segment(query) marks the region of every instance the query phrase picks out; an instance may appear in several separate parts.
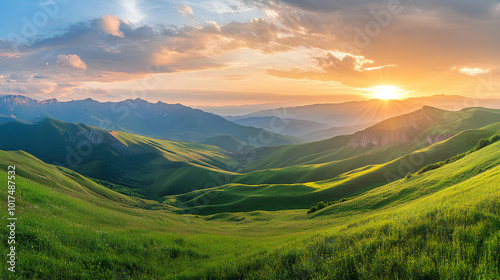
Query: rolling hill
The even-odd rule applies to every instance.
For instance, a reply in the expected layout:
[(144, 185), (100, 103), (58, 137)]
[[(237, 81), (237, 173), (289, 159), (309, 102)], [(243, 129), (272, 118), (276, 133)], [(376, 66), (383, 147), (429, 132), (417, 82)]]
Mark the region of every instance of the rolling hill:
[[(211, 145), (155, 139), (123, 132), (103, 130), (82, 124), (70, 124), (47, 118), (36, 124), (12, 122), (0, 126), (0, 150), (24, 150), (46, 162), (70, 168), (86, 176), (118, 185), (117, 189), (121, 189), (150, 199), (163, 200), (166, 196), (183, 194), (229, 184), (249, 185), (300, 184), (330, 180), (345, 173), (372, 165), (385, 164), (394, 160), (404, 159), (407, 155), (453, 136), (462, 137), (461, 132), (482, 127), (500, 121), (500, 115), (497, 110), (477, 108), (468, 109), (458, 112), (450, 112), (429, 107), (425, 107), (412, 113), (392, 118), (352, 135), (340, 136), (321, 141), (295, 145), (259, 148), (252, 147), (231, 137), (217, 137), (206, 143)], [(477, 131), (471, 138), (473, 142), (451, 150), (456, 153), (477, 143), (478, 137), (484, 137), (484, 131)], [(428, 164), (445, 159), (451, 154), (447, 152), (436, 158), (428, 158), (420, 164)], [(385, 179), (377, 174), (370, 185), (377, 186)], [(304, 204), (318, 199), (314, 195), (314, 199), (303, 199)], [(186, 202), (192, 193), (179, 200)], [(235, 151), (229, 153), (215, 146)]]
[(255, 159), (247, 163), (244, 169), (246, 171), (253, 171), (261, 169), (277, 168), (308, 164), (319, 164), (333, 161), (337, 161), (368, 154), (378, 154), (382, 156), (378, 163), (386, 161), (446, 139), (467, 129), (477, 129), (500, 121), (500, 110), (480, 108), (468, 108), (455, 112), (425, 106), (420, 109), (407, 114), (391, 118), (351, 135), (339, 136), (324, 140), (294, 145), (287, 145), (275, 147), (265, 147), (257, 149)]
[(256, 148), (256, 147), (239, 140), (231, 136), (226, 135), (224, 136), (217, 136), (209, 138), (199, 141), (198, 142), (203, 144), (215, 146), (229, 152), (240, 152), (245, 150), (252, 149)]
[(339, 127), (334, 127), (322, 130), (315, 131), (299, 136), (303, 140), (311, 142), (323, 140), (335, 137), (341, 135), (349, 135), (361, 130), (365, 129), (375, 124), (376, 123), (369, 123), (365, 124), (351, 126)]
[[(16, 245), (18, 256), (15, 278), (67, 278), (202, 279), (279, 279), (284, 277), (301, 279), (398, 278), (454, 279), (463, 278), (499, 278), (498, 259), (500, 250), (499, 219), (500, 142), (496, 142), (435, 170), (385, 184), (343, 202), (339, 202), (308, 215), (305, 208), (295, 210), (258, 211), (235, 213), (218, 213), (206, 216), (173, 213), (175, 209), (157, 202), (128, 197), (109, 190), (77, 173), (67, 169), (46, 164), (25, 152), (0, 152), (0, 184), (7, 185), (6, 165), (16, 165), (16, 182), (19, 188), (15, 195), (21, 224), (16, 233), (20, 242)], [(282, 199), (292, 195), (293, 190), (287, 190), (274, 189), (274, 199), (268, 202), (280, 204)], [(5, 226), (0, 231), (2, 250), (6, 251), (8, 231)], [(11, 275), (5, 269), (1, 273), (3, 279), (10, 279)], [(0, 195), (7, 196), (7, 188), (1, 188)], [(288, 198), (288, 203), (300, 203), (299, 199), (293, 201)], [(362, 169), (352, 174), (361, 176)], [(269, 196), (271, 190), (262, 188)], [(249, 193), (249, 199), (258, 195)], [(6, 262), (6, 253), (0, 259)]]
[[(392, 160), (377, 164), (370, 163), (362, 158), (363, 162), (349, 160), (331, 163), (291, 167), (253, 172), (239, 178), (233, 183), (217, 187), (195, 191), (185, 194), (167, 197), (166, 201), (173, 206), (204, 214), (211, 214), (223, 212), (238, 212), (262, 210), (273, 211), (287, 209), (308, 208), (320, 201), (334, 201), (356, 196), (394, 181), (402, 179), (409, 173), (415, 173), (427, 165), (446, 160), (475, 148), (481, 139), (488, 138), (495, 134), (497, 130), (482, 129), (480, 130), (467, 130), (447, 140), (413, 152)], [(486, 158), (496, 164), (500, 163), (500, 159), (495, 158), (496, 154)], [(199, 201), (209, 201), (204, 205), (199, 207)]]
[(212, 176), (219, 174), (228, 174), (225, 170), (232, 166), (233, 162), (223, 150), (214, 146), (149, 138), (117, 131), (108, 131), (88, 126), (84, 124), (70, 124), (47, 118), (36, 124), (29, 124), (14, 122), (0, 125), (0, 150), (22, 150), (34, 155), (45, 162), (67, 167), (90, 177), (107, 181), (135, 189), (147, 197), (156, 198), (168, 194), (181, 193), (195, 189), (204, 188), (208, 182), (213, 182)]
[(309, 121), (294, 119), (287, 118), (269, 117), (248, 117), (246, 118), (231, 118), (230, 120), (238, 124), (245, 126), (249, 126), (266, 129), (268, 131), (290, 136), (298, 137), (301, 138), (301, 136), (309, 133), (330, 128), (328, 125), (320, 123), (313, 121)]

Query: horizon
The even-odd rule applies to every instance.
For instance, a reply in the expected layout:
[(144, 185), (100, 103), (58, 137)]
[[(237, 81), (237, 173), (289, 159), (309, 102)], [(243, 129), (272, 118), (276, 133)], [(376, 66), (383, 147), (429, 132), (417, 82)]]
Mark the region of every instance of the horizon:
[(37, 3), (19, 1), (4, 4), (0, 34), (0, 94), (23, 94), (35, 99), (78, 100), (89, 96), (98, 101), (124, 100), (132, 97), (193, 106), (234, 106), (275, 104), (279, 106), (330, 103), (371, 99), (404, 99), (445, 94), (476, 98), (488, 98), (499, 95), (500, 59), (498, 52), (500, 41), (496, 27), (500, 22), (500, 4), (487, 0), (471, 3), (440, 2), (366, 1), (353, 5), (343, 1), (279, 2), (224, 0), (202, 2), (167, 1), (162, 5), (156, 5), (155, 1), (128, 1), (103, 5), (98, 0), (68, 4), (64, 1), (51, 0)]
[[(458, 95), (446, 95), (444, 94), (418, 97), (411, 97), (403, 99), (384, 99), (376, 98), (323, 103), (312, 103), (298, 104), (288, 103), (288, 106), (278, 103), (256, 104), (223, 105), (219, 106), (193, 106), (188, 104), (176, 103), (170, 103), (159, 100), (148, 100), (138, 97), (119, 100), (98, 100), (91, 97), (71, 100), (58, 100), (57, 98), (45, 99), (39, 99), (21, 94), (0, 94), (0, 97), (24, 97), (41, 102), (54, 100), (58, 102), (72, 102), (90, 100), (100, 103), (115, 102), (124, 102), (130, 100), (134, 101), (139, 100), (144, 101), (150, 104), (154, 104), (161, 103), (169, 105), (179, 105), (215, 114), (223, 117), (251, 115), (253, 113), (264, 111), (313, 106), (326, 105), (341, 105), (356, 102), (366, 102), (370, 101), (389, 102), (410, 102), (410, 104), (432, 107), (452, 111), (458, 111), (465, 108), (480, 107), (495, 109), (500, 108), (500, 104), (496, 105), (491, 105), (485, 106), (482, 101), (494, 100), (496, 101), (500, 100), (500, 96), (492, 96), (487, 99), (469, 97)], [(449, 98), (449, 100), (445, 99), (445, 104), (439, 104), (440, 98)], [(458, 102), (454, 99), (459, 99), (466, 102)], [(412, 100), (417, 100), (416, 104)], [(429, 104), (424, 102), (431, 102)]]

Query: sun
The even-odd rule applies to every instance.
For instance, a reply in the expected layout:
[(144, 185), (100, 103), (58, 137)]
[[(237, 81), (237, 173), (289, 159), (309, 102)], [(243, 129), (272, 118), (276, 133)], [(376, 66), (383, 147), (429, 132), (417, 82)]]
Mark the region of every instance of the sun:
[(397, 99), (401, 97), (402, 90), (399, 88), (395, 86), (387, 85), (379, 85), (381, 86), (377, 86), (370, 88), (370, 92), (371, 92), (373, 97), (378, 99), (385, 100)]

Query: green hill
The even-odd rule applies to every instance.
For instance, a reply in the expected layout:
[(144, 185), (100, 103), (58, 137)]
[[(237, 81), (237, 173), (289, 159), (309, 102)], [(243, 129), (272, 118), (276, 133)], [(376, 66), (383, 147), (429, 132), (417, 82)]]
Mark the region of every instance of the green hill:
[(215, 146), (220, 148), (229, 152), (238, 152), (244, 150), (252, 149), (256, 147), (251, 145), (250, 145), (231, 136), (227, 135), (223, 136), (218, 136), (212, 137), (198, 142), (203, 144)]
[[(2, 279), (97, 279), (131, 278), (138, 279), (349, 279), (353, 278), (374, 279), (495, 279), (499, 277), (500, 237), (500, 186), (500, 142), (496, 142), (438, 169), (383, 185), (358, 195), (347, 201), (330, 206), (307, 216), (306, 209), (279, 211), (256, 211), (245, 213), (220, 213), (208, 216), (182, 215), (172, 213), (169, 207), (156, 202), (128, 197), (109, 190), (68, 169), (48, 165), (23, 152), (0, 152), (0, 184), (7, 185), (6, 165), (16, 164), (16, 198), (19, 227), (16, 232), (18, 238), (16, 274), (9, 274), (2, 269)], [(297, 190), (285, 190), (275, 190), (274, 203)], [(5, 226), (0, 231), (2, 250), (6, 251), (8, 231)], [(370, 173), (371, 167), (364, 170), (357, 170), (350, 175), (357, 178)], [(0, 188), (0, 195), (6, 196), (7, 188)], [(440, 144), (452, 142), (458, 135)], [(0, 259), (6, 264), (6, 253)], [(439, 149), (439, 144), (428, 149)]]
[[(206, 143), (215, 146), (150, 138), (121, 132), (102, 130), (82, 124), (70, 124), (47, 118), (36, 124), (30, 124), (14, 122), (0, 125), (0, 150), (24, 150), (46, 162), (67, 167), (89, 177), (102, 180), (125, 187), (124, 192), (162, 201), (165, 196), (183, 194), (201, 190), (229, 184), (262, 186), (300, 184), (334, 180), (343, 174), (360, 169), (364, 170), (371, 166), (387, 166), (375, 175), (367, 175), (353, 181), (343, 182), (346, 186), (350, 184), (359, 185), (358, 180), (370, 182), (363, 189), (375, 188), (387, 180), (380, 172), (393, 172), (397, 180), (418, 167), (444, 160), (451, 155), (466, 151), (481, 137), (487, 135), (485, 131), (470, 132), (464, 136), (459, 133), (465, 130), (478, 128), (500, 121), (500, 114), (498, 110), (478, 108), (465, 109), (459, 112), (451, 112), (427, 107), (412, 113), (392, 118), (352, 135), (340, 136), (325, 140), (303, 144), (260, 148), (252, 148), (231, 136), (217, 136)], [(425, 148), (433, 143), (441, 141), (454, 135), (461, 139), (469, 136), (473, 141), (451, 147), (446, 151), (424, 160), (402, 174), (394, 166), (408, 160), (411, 153)], [(344, 192), (330, 194), (321, 192), (307, 195), (300, 205), (311, 204), (323, 195), (339, 198)], [(189, 194), (178, 198), (181, 203), (188, 203), (198, 195)], [(287, 203), (283, 200), (284, 209), (300, 207), (294, 203)], [(356, 187), (347, 193), (348, 197), (357, 194), (360, 189)], [(241, 195), (235, 195), (233, 202), (240, 199)], [(233, 152), (228, 152), (216, 147), (217, 145)], [(251, 210), (262, 209), (256, 204)], [(215, 199), (210, 204), (222, 204)], [(263, 200), (261, 196), (250, 200)], [(264, 206), (273, 209), (280, 208), (275, 206)], [(233, 211), (239, 211), (237, 206)]]
[(195, 143), (189, 143), (155, 139), (121, 132), (100, 130), (83, 124), (70, 124), (47, 118), (38, 124), (8, 123), (0, 126), (0, 149), (7, 150), (23, 150), (34, 155), (45, 162), (67, 167), (90, 177), (107, 181), (135, 189), (140, 193), (150, 198), (157, 198), (169, 194), (183, 193), (192, 190), (206, 187), (207, 183), (215, 181), (210, 177), (220, 174), (227, 174), (226, 169), (232, 166), (232, 161), (221, 148)]
[[(427, 165), (446, 160), (456, 155), (473, 149), (481, 139), (491, 137), (497, 131), (487, 130), (467, 130), (447, 140), (408, 154), (386, 163), (374, 164), (349, 163), (344, 161), (306, 166), (297, 166), (286, 168), (253, 172), (236, 179), (246, 183), (234, 183), (209, 189), (197, 190), (190, 193), (177, 195), (166, 199), (170, 204), (198, 213), (207, 214), (263, 210), (275, 210), (308, 208), (320, 201), (333, 201), (356, 196), (391, 182), (403, 178), (409, 173), (414, 173)], [(199, 207), (201, 201), (209, 201)], [(276, 181), (272, 184), (265, 181)], [(283, 183), (276, 183), (279, 179)], [(253, 176), (250, 179), (244, 177)], [(252, 178), (256, 182), (251, 182)]]
[(256, 156), (254, 160), (246, 165), (245, 171), (252, 171), (261, 169), (278, 168), (297, 165), (325, 163), (373, 153), (383, 153), (385, 157), (379, 163), (385, 162), (388, 158), (392, 157), (392, 159), (443, 140), (468, 129), (477, 129), (500, 121), (500, 110), (479, 108), (467, 108), (457, 112), (443, 110), (426, 106), (414, 112), (388, 119), (366, 129), (347, 136), (339, 136), (329, 139), (301, 144), (259, 148), (255, 152)]
[[(90, 99), (62, 102), (53, 99), (40, 101), (21, 95), (0, 96), (0, 114), (35, 123), (46, 117), (70, 123), (83, 123), (91, 126), (148, 136), (156, 138), (196, 141), (203, 140), (211, 137), (229, 135), (254, 146), (266, 146), (300, 143), (301, 139), (277, 134), (261, 129), (236, 124), (216, 115), (178, 104), (167, 104), (162, 102), (150, 103), (139, 98), (132, 100), (130, 99), (118, 102), (100, 102)], [(269, 141), (256, 141), (249, 143), (257, 135)], [(6, 118), (0, 118), (0, 122)]]

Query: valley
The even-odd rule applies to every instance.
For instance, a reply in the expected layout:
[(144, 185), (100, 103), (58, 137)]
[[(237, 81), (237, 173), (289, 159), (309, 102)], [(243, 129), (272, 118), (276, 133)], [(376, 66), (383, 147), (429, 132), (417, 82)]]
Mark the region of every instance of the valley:
[[(499, 156), (500, 110), (470, 107), (459, 111), (449, 111), (425, 106), (412, 112), (390, 118), (354, 133), (308, 143), (261, 147), (249, 145), (230, 135), (206, 140), (205, 144), (155, 138), (48, 118), (38, 122), (8, 121), (0, 126), (0, 181), (5, 185), (7, 165), (18, 167), (19, 206), (23, 220), (19, 261), (21, 279), (28, 275), (40, 278), (69, 275), (77, 279), (89, 277), (151, 279), (277, 279), (285, 275), (302, 278), (377, 278), (383, 276), (410, 278), (453, 278), (468, 275), (496, 276), (498, 266), (492, 260), (498, 247), (498, 204)], [(433, 261), (421, 256), (436, 257), (435, 246), (441, 248), (440, 259)], [(307, 210), (323, 201), (330, 202), (312, 212)], [(391, 263), (395, 268), (387, 272), (387, 263)], [(463, 262), (466, 257), (473, 258), (473, 262)], [(434, 164), (440, 164), (438, 168), (426, 168)], [(425, 265), (429, 270), (414, 269)]]
[(498, 0), (413, 1), (343, 0), (273, 1), (221, 0), (193, 1), (167, 0), (83, 1), (0, 1), (0, 225), (0, 280), (450, 280), (500, 280), (500, 33), (500, 4)]

